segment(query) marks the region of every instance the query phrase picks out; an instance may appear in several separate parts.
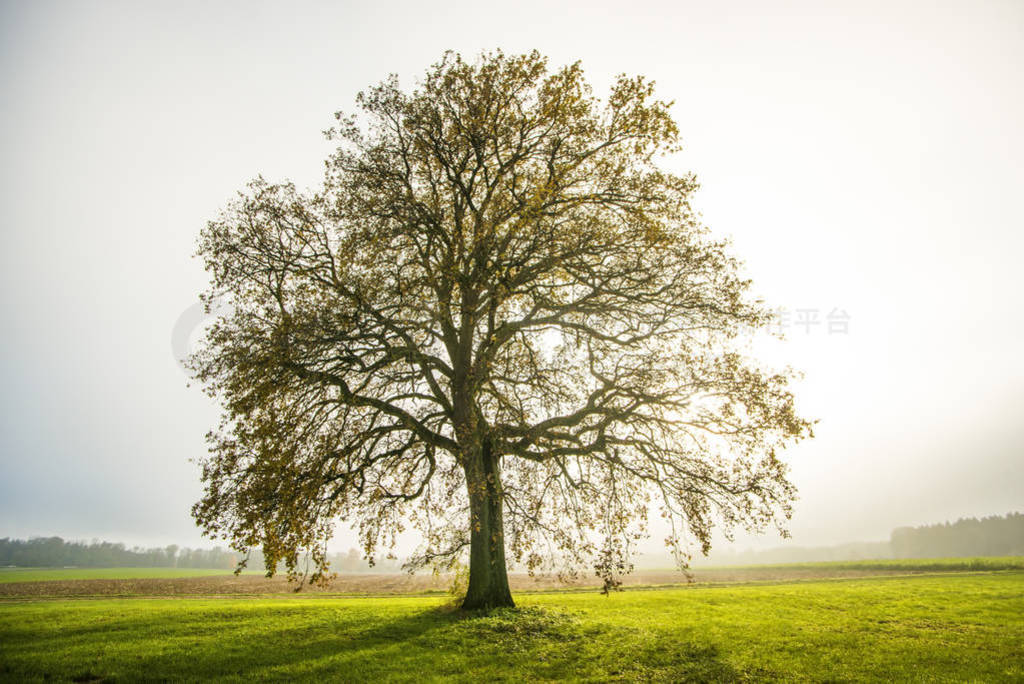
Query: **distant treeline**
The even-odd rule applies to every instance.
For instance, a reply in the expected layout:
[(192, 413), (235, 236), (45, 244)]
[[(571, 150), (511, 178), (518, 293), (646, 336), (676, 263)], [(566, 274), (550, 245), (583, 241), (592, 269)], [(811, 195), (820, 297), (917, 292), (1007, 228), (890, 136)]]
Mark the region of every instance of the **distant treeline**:
[(972, 518), (961, 519), (953, 523), (945, 523), (916, 527), (901, 527), (892, 531), (890, 543), (893, 558), (1001, 556), (1024, 555), (1024, 513), (1011, 513), (1005, 516), (993, 516), (980, 519)]
[[(37, 567), (169, 567), (218, 569), (233, 570), (244, 556), (236, 552), (217, 547), (212, 549), (194, 549), (173, 545), (150, 548), (128, 548), (124, 544), (99, 541), (88, 542), (66, 541), (59, 537), (47, 537), (24, 540), (0, 538), (0, 566)], [(330, 554), (331, 570), (342, 572), (393, 572), (400, 570), (400, 562), (389, 559), (379, 560), (372, 569), (357, 550), (351, 549), (347, 552)], [(263, 554), (256, 548), (249, 556), (247, 568), (253, 570), (264, 570)]]
[[(714, 550), (707, 559), (695, 557), (694, 566), (734, 566), (795, 563), (887, 559), (892, 558), (890, 543), (886, 541), (881, 542), (859, 542), (823, 547), (781, 546), (776, 548), (756, 550), (740, 550), (728, 547)], [(647, 563), (653, 567), (666, 567), (665, 561), (659, 564), (655, 561)]]
[(12, 565), (24, 567), (168, 567), (226, 569), (235, 567), (236, 554), (220, 548), (208, 549), (192, 549), (171, 545), (160, 548), (128, 548), (124, 544), (99, 541), (87, 542), (66, 541), (59, 537), (47, 537), (22, 540), (5, 538), (0, 540), (0, 565)]
[[(1014, 512), (1004, 516), (961, 519), (955, 522), (915, 527), (901, 527), (892, 531), (890, 542), (868, 542), (816, 548), (785, 547), (758, 551), (721, 550), (700, 565), (712, 564), (735, 565), (849, 560), (997, 556), (1024, 556), (1024, 514)], [(0, 539), (0, 566), (39, 567), (162, 567), (234, 569), (243, 556), (233, 551), (220, 548), (194, 549), (172, 545), (160, 548), (129, 548), (119, 543), (66, 541), (58, 537), (25, 539)], [(381, 559), (371, 568), (356, 549), (329, 555), (331, 570), (339, 572), (398, 572), (402, 562), (394, 559)], [(656, 556), (638, 559), (638, 567), (668, 567), (672, 561)], [(253, 549), (246, 567), (251, 570), (263, 570), (265, 566), (260, 549)]]
[[(695, 565), (747, 565), (858, 560), (995, 556), (1024, 556), (1024, 514), (1014, 512), (1003, 516), (960, 519), (953, 523), (944, 523), (915, 527), (901, 527), (892, 531), (890, 541), (850, 543), (826, 547), (807, 547), (785, 546), (761, 550), (739, 550), (729, 547), (714, 550), (709, 559), (695, 559)], [(666, 560), (657, 558), (646, 560), (649, 567), (666, 567)]]

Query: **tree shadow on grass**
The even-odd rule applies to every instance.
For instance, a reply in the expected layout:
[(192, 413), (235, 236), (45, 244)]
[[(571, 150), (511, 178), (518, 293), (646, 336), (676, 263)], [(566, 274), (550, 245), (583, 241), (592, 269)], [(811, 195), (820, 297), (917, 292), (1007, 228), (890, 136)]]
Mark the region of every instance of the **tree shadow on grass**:
[(676, 682), (715, 682), (772, 681), (779, 677), (766, 670), (748, 671), (741, 670), (725, 660), (719, 647), (713, 644), (696, 642), (675, 642), (669, 638), (653, 640), (631, 655), (628, 665), (621, 673), (615, 666), (608, 667), (608, 674), (612, 679), (619, 675), (628, 680)]
[[(314, 606), (269, 607), (265, 610), (202, 609), (177, 615), (164, 613), (130, 615), (35, 636), (33, 643), (8, 644), (27, 656), (0, 668), (9, 678), (38, 677), (92, 681), (119, 680), (190, 680), (212, 678), (243, 680), (419, 681), (446, 678), (500, 681), (579, 678), (606, 681), (687, 681), (724, 682), (771, 678), (770, 673), (740, 672), (726, 662), (714, 644), (681, 641), (663, 633), (643, 635), (626, 628), (580, 620), (575, 613), (558, 609), (530, 607), (475, 615), (438, 607), (385, 610), (318, 603)], [(29, 659), (27, 647), (37, 656)]]
[[(352, 664), (374, 661), (386, 671), (403, 659), (402, 646), (418, 642), (431, 632), (459, 620), (459, 616), (435, 608), (397, 613), (388, 610), (379, 614), (320, 604), (316, 606), (297, 606), (295, 611), (239, 611), (233, 618), (228, 611), (199, 611), (178, 616), (142, 614), (120, 616), (95, 623), (66, 626), (42, 634), (34, 633), (6, 642), (7, 655), (0, 664), (0, 676), (16, 679), (24, 677), (79, 681), (136, 680), (194, 680), (198, 678), (285, 679), (290, 671), (307, 678)], [(388, 662), (378, 662), (386, 655)]]

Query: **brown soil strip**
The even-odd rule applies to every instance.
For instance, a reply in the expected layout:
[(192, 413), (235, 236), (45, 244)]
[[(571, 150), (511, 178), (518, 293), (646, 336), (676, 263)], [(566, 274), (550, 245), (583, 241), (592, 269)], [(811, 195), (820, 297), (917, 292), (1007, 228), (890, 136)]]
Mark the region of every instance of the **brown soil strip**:
[[(232, 596), (294, 593), (296, 586), (284, 577), (267, 578), (256, 575), (215, 575), (206, 577), (62, 580), (0, 583), (0, 599), (142, 596), (164, 597), (185, 596)], [(355, 594), (368, 595), (411, 594), (447, 591), (451, 579), (424, 574), (413, 575), (403, 574), (354, 574), (338, 575), (326, 588), (306, 585), (301, 588), (302, 594)], [(830, 570), (819, 568), (727, 568), (692, 571), (692, 581), (699, 584), (740, 583), (850, 578), (911, 573), (889, 570)], [(513, 592), (599, 588), (601, 581), (587, 576), (569, 584), (554, 577), (531, 577), (521, 574), (511, 574), (510, 582)], [(639, 571), (624, 578), (623, 586), (680, 585), (689, 583), (685, 574), (669, 571)]]

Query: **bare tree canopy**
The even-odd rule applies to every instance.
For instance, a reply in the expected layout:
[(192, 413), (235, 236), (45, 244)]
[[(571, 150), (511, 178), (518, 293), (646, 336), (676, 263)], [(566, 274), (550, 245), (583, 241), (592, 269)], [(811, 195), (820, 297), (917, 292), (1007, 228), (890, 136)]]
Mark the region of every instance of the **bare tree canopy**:
[(191, 361), (192, 370), (225, 410), (202, 468), (206, 494), (193, 510), (199, 525), (241, 549), (262, 546), (269, 570), (283, 560), (294, 573), (301, 550), (309, 549), (320, 568), (336, 520), (355, 526), (370, 557), (411, 523), (423, 536), (412, 565), (448, 565), (468, 556), (471, 574), (465, 607), (511, 605), (505, 558), (528, 569), (571, 571), (590, 565), (614, 587), (653, 511), (667, 518), (674, 532), (666, 542), (680, 555), (690, 540), (707, 552), (713, 527), (759, 529), (784, 523), (795, 493), (776, 450), (810, 434), (810, 423), (796, 415), (785, 374), (767, 372), (742, 354), (743, 342), (771, 321), (770, 311), (751, 297), (726, 244), (711, 238), (689, 206), (696, 179), (659, 171), (656, 159), (677, 149), (677, 125), (647, 79), (620, 76), (604, 100), (593, 97), (578, 63), (551, 72), (539, 53), (511, 57), (498, 52), (469, 63), (449, 52), (411, 93), (402, 90), (394, 76), (359, 96), (360, 118), (341, 116), (328, 135), (339, 145), (315, 194), (259, 179), (202, 232), (199, 251), (213, 280), (204, 300), (228, 299), (233, 312), (220, 317)]

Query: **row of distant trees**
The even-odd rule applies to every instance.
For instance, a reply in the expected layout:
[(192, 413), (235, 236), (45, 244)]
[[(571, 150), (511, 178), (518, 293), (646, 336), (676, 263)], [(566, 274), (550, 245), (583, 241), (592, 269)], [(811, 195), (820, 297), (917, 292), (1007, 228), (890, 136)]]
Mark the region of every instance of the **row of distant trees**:
[[(354, 548), (350, 548), (347, 552), (339, 552), (327, 554), (331, 572), (345, 573), (362, 572), (382, 572), (387, 573), (401, 571), (402, 562), (396, 558), (376, 557), (373, 567), (368, 563), (361, 552)], [(248, 556), (246, 568), (252, 570), (264, 570), (266, 566), (264, 557), (260, 549), (252, 549)], [(299, 562), (297, 569), (301, 572), (314, 569), (308, 557)], [(284, 572), (287, 566), (282, 561), (278, 566), (278, 571)], [(238, 559), (245, 558), (239, 554)]]
[(65, 540), (59, 537), (42, 537), (25, 540), (0, 538), (0, 565), (13, 565), (23, 567), (167, 567), (198, 568), (234, 568), (238, 555), (220, 548), (206, 549), (192, 549), (175, 545), (151, 548), (127, 547), (123, 544), (100, 541), (85, 542)]
[(1011, 513), (1005, 516), (960, 519), (953, 523), (945, 523), (916, 527), (899, 527), (892, 532), (890, 544), (892, 554), (895, 558), (994, 556), (1024, 555), (1024, 513)]
[[(1024, 513), (1011, 513), (1004, 516), (959, 519), (955, 522), (915, 527), (901, 527), (894, 530), (889, 543), (880, 542), (835, 547), (830, 557), (824, 557), (821, 549), (803, 549), (804, 556), (794, 556), (800, 549), (778, 549), (779, 558), (768, 558), (763, 551), (755, 558), (731, 558), (751, 562), (790, 562), (804, 560), (847, 560), (851, 558), (876, 558), (889, 556), (897, 558), (1024, 555)], [(242, 558), (238, 553), (221, 548), (195, 549), (173, 545), (150, 548), (128, 548), (122, 543), (65, 541), (58, 536), (23, 540), (0, 538), (0, 566), (39, 567), (161, 567), (233, 569)], [(328, 555), (331, 569), (338, 572), (392, 572), (400, 569), (400, 561), (381, 558), (372, 569), (356, 549)], [(247, 564), (248, 569), (264, 569), (263, 553), (254, 548)]]
[[(195, 549), (173, 545), (149, 548), (127, 547), (123, 544), (100, 541), (85, 542), (65, 540), (59, 537), (41, 537), (24, 540), (6, 538), (0, 539), (0, 566), (37, 567), (165, 567), (219, 569), (234, 569), (243, 556), (235, 552), (218, 547), (210, 549)], [(399, 569), (399, 561), (388, 559), (379, 560), (372, 569), (355, 548), (345, 552), (330, 554), (331, 569), (339, 572), (394, 571)], [(256, 548), (250, 555), (247, 565), (248, 569), (261, 570), (265, 567), (262, 553)]]
[[(764, 549), (740, 549), (729, 547), (713, 550), (708, 559), (695, 559), (695, 563), (700, 566), (733, 566), (811, 562), (846, 561), (885, 559), (892, 556), (890, 544), (887, 540), (877, 542), (858, 542), (816, 547), (786, 546)], [(665, 562), (649, 561), (649, 567), (666, 567)]]

